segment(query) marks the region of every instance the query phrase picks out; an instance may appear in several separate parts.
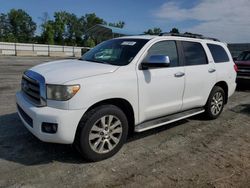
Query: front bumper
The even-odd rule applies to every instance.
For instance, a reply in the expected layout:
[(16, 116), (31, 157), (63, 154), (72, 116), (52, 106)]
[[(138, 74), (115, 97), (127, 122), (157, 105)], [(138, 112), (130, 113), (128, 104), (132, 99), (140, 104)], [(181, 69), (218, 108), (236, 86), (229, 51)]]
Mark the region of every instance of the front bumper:
[[(85, 109), (77, 110), (66, 110), (58, 109), (46, 106), (44, 107), (36, 107), (29, 103), (23, 96), (22, 92), (18, 92), (16, 95), (16, 102), (20, 109), (18, 109), (18, 114), (26, 128), (38, 138), (45, 142), (59, 143), (66, 144), (72, 144), (74, 141), (76, 130), (79, 122), (82, 116), (86, 111)], [(56, 134), (51, 134), (42, 132), (41, 126), (43, 122), (55, 123), (58, 124), (58, 128)], [(32, 127), (29, 122), (27, 122), (27, 117), (23, 117), (25, 112), (32, 120)], [(23, 112), (20, 111), (23, 110)]]

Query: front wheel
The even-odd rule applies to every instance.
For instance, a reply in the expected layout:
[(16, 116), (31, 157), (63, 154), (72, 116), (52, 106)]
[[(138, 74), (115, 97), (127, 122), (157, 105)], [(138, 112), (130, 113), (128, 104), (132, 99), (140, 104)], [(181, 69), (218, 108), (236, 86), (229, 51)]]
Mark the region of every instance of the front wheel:
[(110, 157), (117, 153), (123, 145), (126, 140), (128, 132), (128, 122), (126, 116), (121, 109), (113, 105), (103, 105), (91, 110), (84, 116), (79, 124), (80, 128), (76, 144), (78, 145), (78, 149), (83, 156), (85, 158), (90, 161), (99, 161)]
[(215, 86), (212, 90), (209, 96), (207, 103), (205, 107), (205, 114), (208, 119), (215, 119), (220, 115), (223, 110), (225, 102), (225, 94), (224, 90), (220, 87), (219, 86)]

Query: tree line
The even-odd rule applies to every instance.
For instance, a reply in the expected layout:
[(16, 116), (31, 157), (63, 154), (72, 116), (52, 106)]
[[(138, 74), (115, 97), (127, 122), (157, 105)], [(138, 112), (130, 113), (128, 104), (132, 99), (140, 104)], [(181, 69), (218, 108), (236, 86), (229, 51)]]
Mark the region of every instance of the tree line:
[[(114, 23), (110, 23), (99, 17), (94, 13), (86, 14), (79, 17), (75, 14), (64, 11), (55, 12), (52, 19), (46, 12), (40, 17), (41, 23), (38, 27), (32, 18), (28, 13), (21, 9), (11, 9), (7, 14), (0, 13), (0, 41), (5, 42), (35, 43), (64, 45), (85, 46), (91, 47), (95, 46), (97, 42), (94, 37), (87, 36), (85, 35), (86, 31), (92, 27), (97, 24), (102, 24), (120, 28), (122, 28), (126, 25), (124, 21), (119, 21)], [(156, 35), (160, 34), (163, 31), (159, 28), (152, 28), (144, 32), (145, 34)], [(178, 28), (174, 28), (169, 32), (179, 33)], [(40, 26), (40, 33), (35, 33)]]

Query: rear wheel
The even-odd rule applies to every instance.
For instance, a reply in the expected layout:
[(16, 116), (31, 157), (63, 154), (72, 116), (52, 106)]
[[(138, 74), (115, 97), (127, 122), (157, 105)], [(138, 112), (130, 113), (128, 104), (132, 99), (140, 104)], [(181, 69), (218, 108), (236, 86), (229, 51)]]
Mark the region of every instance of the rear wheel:
[(207, 118), (211, 119), (215, 119), (220, 115), (223, 110), (225, 102), (225, 94), (224, 90), (220, 87), (219, 86), (215, 86), (212, 90), (209, 96), (207, 103), (205, 107), (205, 114)]
[(76, 144), (78, 149), (85, 159), (92, 161), (97, 161), (105, 159), (110, 157), (117, 153), (123, 145), (126, 140), (128, 132), (128, 122), (126, 116), (121, 109), (113, 105), (103, 105), (89, 111), (82, 119), (79, 125), (80, 127), (79, 132), (77, 136), (77, 140)]

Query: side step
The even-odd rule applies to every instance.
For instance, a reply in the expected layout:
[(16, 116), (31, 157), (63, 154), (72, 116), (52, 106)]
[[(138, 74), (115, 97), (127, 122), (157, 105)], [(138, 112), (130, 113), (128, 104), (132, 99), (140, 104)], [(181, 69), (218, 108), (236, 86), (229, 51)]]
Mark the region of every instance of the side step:
[(135, 127), (135, 132), (141, 132), (154, 128), (159, 127), (164, 125), (169, 124), (173, 122), (181, 120), (195, 115), (203, 113), (205, 111), (204, 108), (197, 108), (193, 109), (178, 113), (166, 116), (151, 120), (145, 122), (137, 125)]

